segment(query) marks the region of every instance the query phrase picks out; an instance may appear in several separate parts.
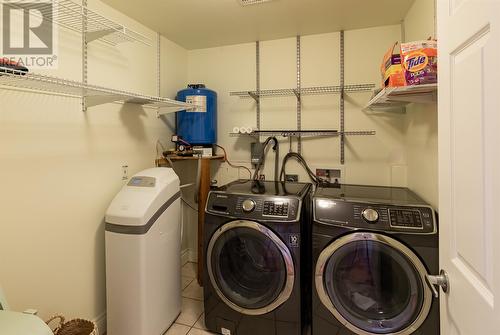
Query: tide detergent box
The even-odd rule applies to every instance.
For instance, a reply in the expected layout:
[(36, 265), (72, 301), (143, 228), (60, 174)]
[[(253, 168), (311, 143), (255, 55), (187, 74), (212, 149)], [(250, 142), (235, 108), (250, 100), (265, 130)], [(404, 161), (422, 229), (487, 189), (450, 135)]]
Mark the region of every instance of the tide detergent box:
[(417, 41), (401, 44), (401, 58), (405, 82), (406, 85), (420, 85), (437, 83), (438, 75), (437, 40), (425, 40), (423, 41)]

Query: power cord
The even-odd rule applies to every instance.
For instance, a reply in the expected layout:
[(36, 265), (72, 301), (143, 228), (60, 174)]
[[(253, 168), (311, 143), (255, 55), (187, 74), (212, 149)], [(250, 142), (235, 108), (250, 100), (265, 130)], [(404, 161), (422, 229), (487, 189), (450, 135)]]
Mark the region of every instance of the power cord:
[(262, 152), (259, 163), (256, 168), (254, 174), (253, 178), (254, 180), (258, 180), (260, 170), (262, 169), (265, 159), (266, 153), (266, 149), (270, 142), (273, 141), (274, 143), (273, 149), (275, 152), (275, 174), (274, 179), (278, 181), (279, 159), (279, 143), (276, 137), (269, 137), (263, 142)]
[(238, 169), (242, 169), (246, 170), (249, 174), (249, 179), (253, 178), (252, 177), (252, 173), (250, 169), (244, 166), (240, 165), (236, 165), (230, 162), (228, 158), (227, 152), (226, 152), (225, 148), (217, 144), (215, 144), (215, 146), (221, 149), (224, 153), (224, 159), (228, 164), (230, 166), (233, 168)]

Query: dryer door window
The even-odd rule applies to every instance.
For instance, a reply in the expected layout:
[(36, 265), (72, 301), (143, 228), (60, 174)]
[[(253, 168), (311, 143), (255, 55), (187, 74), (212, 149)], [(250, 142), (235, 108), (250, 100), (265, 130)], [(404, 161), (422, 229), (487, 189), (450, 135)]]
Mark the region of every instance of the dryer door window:
[(212, 284), (221, 298), (232, 308), (245, 314), (253, 315), (264, 314), (276, 308), (288, 299), (292, 291), (294, 276), (293, 261), (287, 246), (271, 230), (255, 222), (243, 221), (237, 221), (225, 225), (215, 233), (211, 240), (207, 253), (207, 266)]
[(347, 327), (358, 333), (365, 334), (411, 334), (420, 326), (427, 316), (430, 308), (431, 295), (424, 281), (426, 272), (425, 268), (418, 258), (405, 246), (391, 238), (376, 234), (364, 233), (356, 233), (344, 237), (336, 241), (321, 254), (320, 260), (323, 265), (321, 269), (315, 270), (321, 273), (321, 283), (316, 282), (317, 290), (322, 301), (340, 321), (345, 321)]

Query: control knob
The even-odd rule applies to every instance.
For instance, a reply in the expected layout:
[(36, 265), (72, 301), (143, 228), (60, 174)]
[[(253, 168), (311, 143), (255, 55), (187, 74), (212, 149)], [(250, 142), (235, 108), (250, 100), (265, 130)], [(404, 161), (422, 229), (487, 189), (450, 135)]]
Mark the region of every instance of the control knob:
[(371, 223), (375, 223), (377, 222), (379, 218), (379, 214), (376, 210), (371, 208), (366, 208), (362, 213), (363, 218), (368, 222)]
[(253, 211), (255, 209), (256, 205), (255, 201), (251, 199), (247, 199), (243, 201), (242, 206), (243, 211), (248, 213)]

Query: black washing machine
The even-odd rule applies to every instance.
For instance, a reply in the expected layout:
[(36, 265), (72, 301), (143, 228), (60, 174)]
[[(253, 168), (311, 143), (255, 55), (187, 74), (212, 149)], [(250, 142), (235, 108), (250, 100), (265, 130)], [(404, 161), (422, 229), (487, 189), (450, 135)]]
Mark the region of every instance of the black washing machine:
[(439, 299), (429, 282), (431, 275), (437, 275), (439, 270), (438, 229), (434, 210), (415, 194), (406, 188), (399, 188), (347, 185), (338, 187), (319, 187), (313, 195), (313, 225), (312, 229), (313, 255), (312, 335), (377, 335), (382, 334), (405, 335), (435, 335), (440, 334)]
[(206, 208), (204, 243), (205, 249), (204, 293), (205, 323), (210, 331), (227, 335), (302, 335), (307, 323), (307, 317), (302, 308), (303, 290), (307, 289), (303, 279), (309, 275), (303, 272), (302, 250), (308, 250), (303, 244), (308, 242), (310, 222), (310, 184), (239, 180), (210, 192)]

